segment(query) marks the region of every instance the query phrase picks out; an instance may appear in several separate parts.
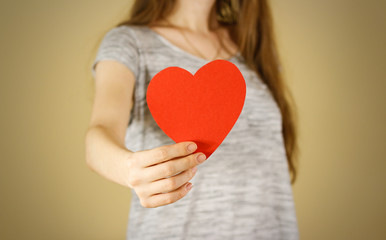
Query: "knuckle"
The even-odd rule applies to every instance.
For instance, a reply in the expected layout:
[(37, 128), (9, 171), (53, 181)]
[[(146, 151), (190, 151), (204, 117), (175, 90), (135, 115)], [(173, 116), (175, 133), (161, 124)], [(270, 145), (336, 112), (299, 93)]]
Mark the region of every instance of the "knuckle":
[(127, 168), (127, 172), (129, 176), (131, 176), (133, 172), (137, 171), (139, 169), (136, 166), (136, 160), (134, 159), (128, 159), (125, 163)]
[(132, 169), (135, 165), (135, 159), (131, 158), (127, 158), (129, 159), (126, 159), (123, 161), (124, 167), (128, 170)]
[(167, 179), (166, 183), (165, 184), (165, 188), (167, 191), (171, 191), (175, 189), (176, 187), (177, 189), (177, 183), (175, 179)]
[(140, 179), (134, 175), (132, 174), (128, 179), (128, 183), (132, 186), (138, 186), (140, 182)]
[(151, 208), (152, 207), (149, 202), (149, 201), (146, 200), (148, 199), (142, 199), (141, 197), (140, 202), (140, 203), (143, 207), (147, 208)]
[(164, 165), (164, 169), (163, 171), (166, 176), (170, 176), (174, 174), (175, 169), (174, 165), (168, 164), (164, 164), (165, 166)]
[(161, 148), (159, 148), (158, 151), (157, 156), (159, 160), (166, 160), (168, 155), (167, 150), (163, 147)]
[(195, 174), (194, 170), (192, 167), (189, 172), (188, 170), (189, 173), (188, 174), (189, 178), (192, 178)]
[(175, 200), (178, 200), (182, 198), (183, 197), (184, 197), (186, 190), (186, 188), (184, 187), (179, 191), (177, 192), (176, 197), (177, 199)]
[(134, 189), (136, 190), (135, 191), (138, 197), (141, 198), (147, 197), (146, 193), (145, 195), (145, 190), (143, 188), (139, 187)]
[(197, 159), (198, 154), (193, 154), (189, 156), (189, 162), (190, 166), (194, 166), (198, 164)]
[(166, 194), (164, 198), (164, 202), (167, 204), (170, 204), (174, 202), (175, 201), (174, 198), (172, 194)]
[(186, 184), (185, 184), (179, 194), (179, 198), (180, 198), (184, 197), (187, 193), (188, 191), (186, 187)]
[(136, 153), (135, 152), (127, 159), (126, 164), (129, 168), (136, 166), (138, 162), (138, 157)]

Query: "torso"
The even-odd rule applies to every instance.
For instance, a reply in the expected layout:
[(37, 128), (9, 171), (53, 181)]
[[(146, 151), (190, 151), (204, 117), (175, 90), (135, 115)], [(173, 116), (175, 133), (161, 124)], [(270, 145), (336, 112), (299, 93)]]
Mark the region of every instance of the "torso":
[[(185, 197), (174, 203), (156, 208), (145, 208), (141, 206), (139, 199), (133, 190), (126, 239), (135, 240), (165, 239), (172, 240), (205, 239), (218, 240), (239, 239), (252, 240), (256, 239), (267, 240), (298, 240), (297, 222), (282, 132), (282, 122), (280, 110), (268, 88), (255, 72), (248, 68), (244, 58), (240, 55), (232, 57), (221, 55), (237, 66), (245, 79), (246, 87), (246, 98), (241, 114), (232, 129), (222, 143), (204, 164), (199, 165), (197, 173), (191, 181), (194, 187)], [(175, 143), (159, 127), (150, 113), (146, 100), (147, 87), (154, 75), (167, 67), (176, 66), (183, 68), (192, 74), (209, 62), (189, 52), (182, 38), (177, 38), (177, 31), (170, 29), (153, 29), (143, 26), (122, 26), (112, 30), (102, 43), (96, 61), (102, 59), (116, 59), (132, 69), (136, 76), (135, 101), (132, 112), (132, 117), (125, 136), (125, 146), (133, 152)]]

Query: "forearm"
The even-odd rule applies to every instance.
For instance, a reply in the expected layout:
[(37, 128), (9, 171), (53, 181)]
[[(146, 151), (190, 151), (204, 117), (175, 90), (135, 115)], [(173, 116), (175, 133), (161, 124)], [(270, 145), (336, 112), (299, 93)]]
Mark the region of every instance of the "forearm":
[(125, 147), (108, 129), (101, 127), (92, 127), (87, 131), (85, 139), (86, 158), (86, 162), (89, 167), (94, 171), (105, 178), (116, 183), (126, 186), (123, 176), (120, 172), (125, 161), (129, 155), (132, 152)]

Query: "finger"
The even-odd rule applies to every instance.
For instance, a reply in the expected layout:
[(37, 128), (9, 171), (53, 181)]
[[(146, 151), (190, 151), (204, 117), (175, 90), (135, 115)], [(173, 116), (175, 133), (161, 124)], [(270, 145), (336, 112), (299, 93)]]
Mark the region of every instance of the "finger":
[(165, 178), (160, 180), (149, 183), (146, 187), (142, 188), (145, 190), (140, 193), (141, 197), (148, 197), (155, 194), (161, 193), (165, 193), (173, 191), (192, 179), (197, 171), (197, 167), (193, 167), (182, 172), (181, 173), (169, 178)]
[[(192, 153), (197, 149), (197, 145), (193, 142), (189, 141), (190, 142), (182, 142), (174, 144), (161, 146), (153, 149), (141, 151), (137, 154), (140, 159), (139, 164), (144, 167), (146, 167), (161, 163), (170, 160), (174, 158), (180, 157), (188, 155)], [(192, 148), (190, 148), (190, 145), (192, 145)]]
[(175, 202), (182, 198), (189, 192), (191, 188), (189, 190), (187, 187), (188, 185), (192, 186), (190, 182), (189, 182), (185, 184), (173, 191), (166, 193), (162, 193), (153, 195), (148, 198), (147, 198), (141, 202), (142, 206), (152, 208), (156, 207), (170, 204)]
[[(200, 152), (198, 153), (192, 154), (188, 156), (167, 161), (167, 162), (162, 163), (142, 169), (143, 178), (150, 182), (154, 181), (173, 176), (179, 173), (195, 166), (201, 163), (206, 159), (205, 154)], [(203, 155), (203, 158), (199, 157)]]

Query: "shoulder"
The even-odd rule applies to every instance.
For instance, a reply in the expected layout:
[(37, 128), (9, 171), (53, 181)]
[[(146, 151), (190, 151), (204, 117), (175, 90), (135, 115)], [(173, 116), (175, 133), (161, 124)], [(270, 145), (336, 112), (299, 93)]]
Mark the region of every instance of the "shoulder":
[(104, 39), (112, 40), (117, 39), (131, 39), (135, 40), (136, 38), (136, 33), (135, 35), (136, 29), (139, 27), (126, 25), (122, 25), (120, 26), (116, 26), (108, 30), (105, 34)]
[(142, 52), (140, 32), (143, 31), (141, 26), (122, 25), (111, 28), (105, 33), (101, 42), (98, 49), (97, 54), (92, 67), (93, 74), (95, 75), (94, 68), (97, 62), (104, 59), (115, 60), (127, 66), (134, 74), (136, 77), (140, 69), (140, 65)]
[(137, 25), (119, 25), (121, 26), (116, 26), (107, 31), (106, 36), (120, 37), (124, 37), (139, 38), (141, 34), (144, 34), (149, 31), (147, 31), (147, 26)]
[(119, 25), (121, 26), (116, 26), (107, 31), (104, 37), (104, 42), (123, 44), (125, 46), (137, 46), (135, 47), (140, 48), (145, 47), (147, 42), (154, 42), (154, 37), (151, 33), (149, 28), (145, 25)]

